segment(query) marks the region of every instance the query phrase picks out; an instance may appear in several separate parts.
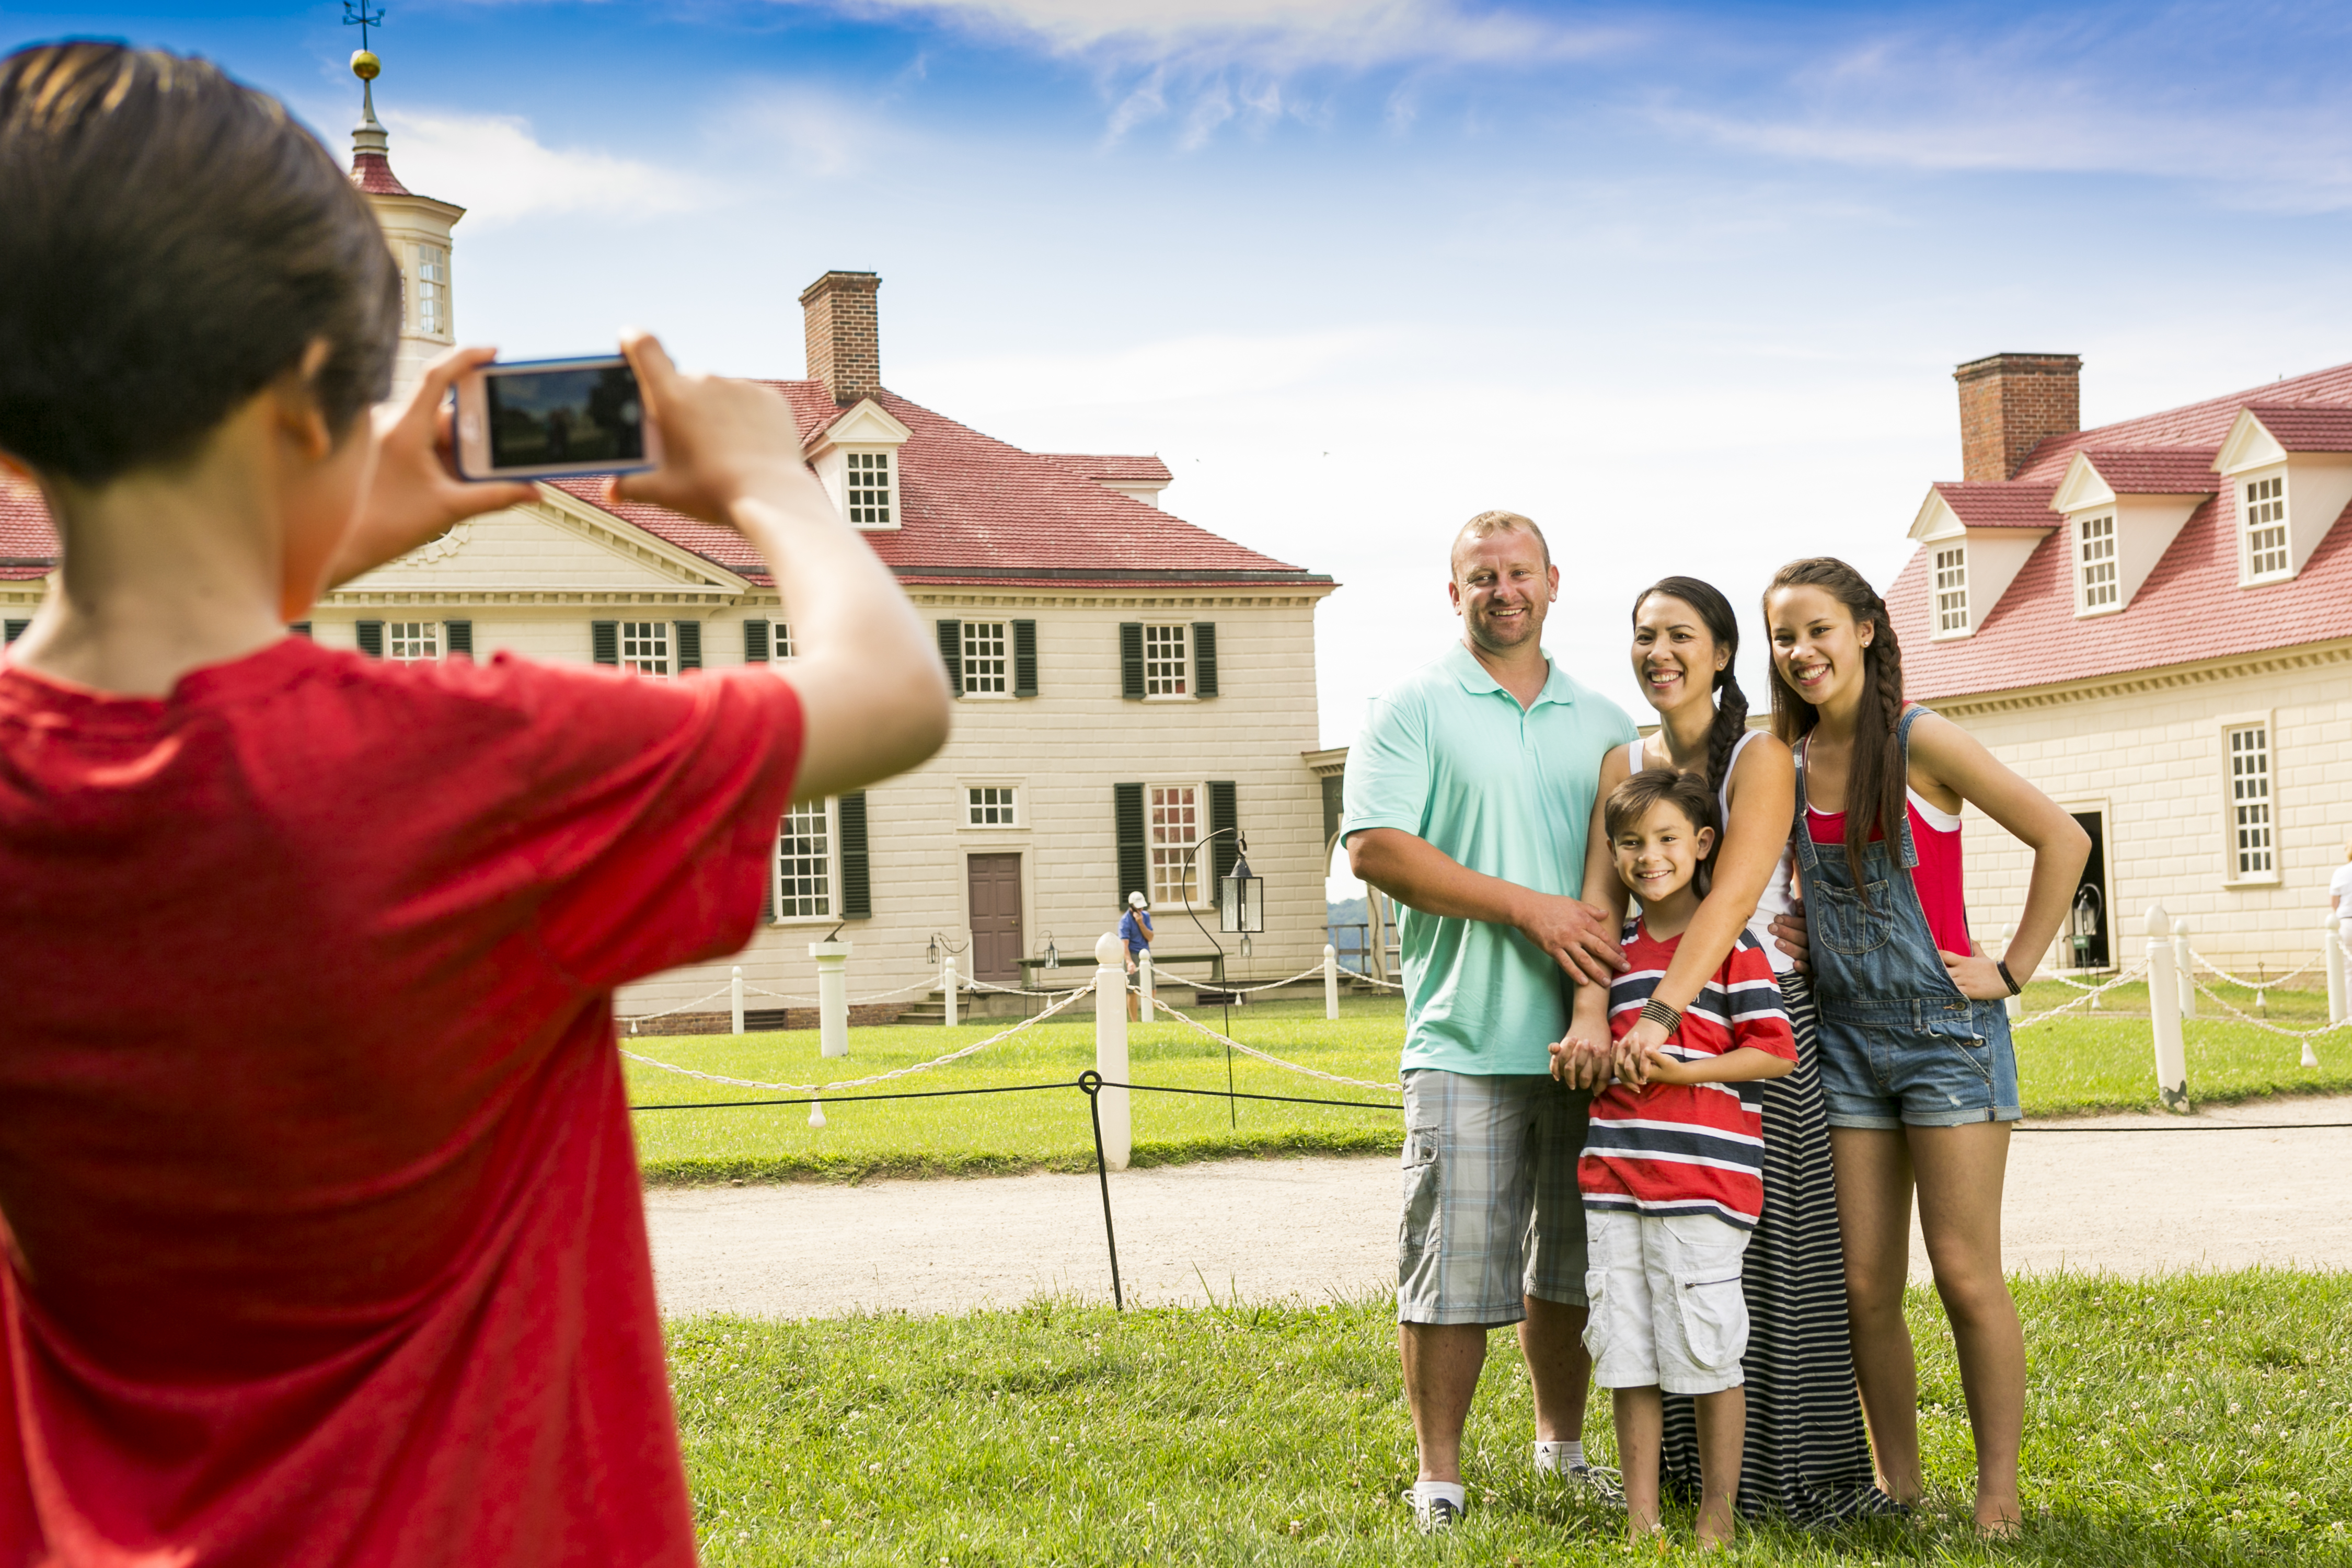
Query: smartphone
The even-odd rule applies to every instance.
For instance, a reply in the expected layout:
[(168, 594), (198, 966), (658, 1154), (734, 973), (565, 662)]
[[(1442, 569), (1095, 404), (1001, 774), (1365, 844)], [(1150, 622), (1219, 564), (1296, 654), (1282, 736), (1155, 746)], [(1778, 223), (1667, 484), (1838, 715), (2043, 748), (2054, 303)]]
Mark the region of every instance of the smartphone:
[(624, 357), (616, 355), (490, 363), (460, 378), (456, 386), (456, 448), (459, 476), (469, 480), (519, 479), (635, 472), (656, 467), (660, 458), (659, 432), (645, 409), (633, 370)]

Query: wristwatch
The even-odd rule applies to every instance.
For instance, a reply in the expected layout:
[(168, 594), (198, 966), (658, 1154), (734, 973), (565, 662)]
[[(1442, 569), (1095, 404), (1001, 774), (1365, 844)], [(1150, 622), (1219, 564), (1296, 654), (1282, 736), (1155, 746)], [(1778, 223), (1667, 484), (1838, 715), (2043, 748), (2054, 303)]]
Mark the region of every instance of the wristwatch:
[(2020, 984), (2011, 973), (2005, 961), (1996, 961), (1996, 967), (2009, 992), (2011, 996), (2018, 995), (2021, 990)]

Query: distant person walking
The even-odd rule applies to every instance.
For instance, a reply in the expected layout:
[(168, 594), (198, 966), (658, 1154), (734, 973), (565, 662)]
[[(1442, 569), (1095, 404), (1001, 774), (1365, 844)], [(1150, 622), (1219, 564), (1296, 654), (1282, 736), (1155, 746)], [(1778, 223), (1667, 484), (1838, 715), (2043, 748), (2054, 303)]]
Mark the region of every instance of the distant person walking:
[(2352, 954), (2352, 842), (2347, 842), (2346, 864), (2337, 868), (2331, 876), (2329, 886), (2330, 910), (2337, 917), (2339, 940), (2345, 946), (2348, 954)]
[[(1763, 601), (1772, 641), (1774, 732), (1796, 751), (1798, 869), (1815, 993), (1856, 1368), (1882, 1489), (1903, 1504), (1922, 1497), (1916, 1359), (1903, 1309), (1914, 1194), (1937, 1291), (1952, 1326), (1976, 1452), (1978, 1527), (2004, 1535), (2019, 1528), (2018, 1473), (2026, 1387), (2023, 1335), (2001, 1267), (2000, 1215), (2011, 1124), (2021, 1118), (2017, 1068), (2004, 1004), (2031, 976), (2061, 927), (2089, 851), (2088, 837), (2069, 816), (1958, 726), (1904, 700), (1900, 650), (1885, 602), (1849, 564), (1824, 557), (1791, 563), (1775, 575)], [(2006, 952), (1996, 960), (1970, 941), (1963, 893), (1960, 810), (1971, 803), (2033, 853), (2026, 902)]]
[[(1125, 947), (1127, 973), (1133, 974), (1138, 972), (1142, 960), (1148, 956), (1154, 931), (1145, 895), (1139, 890), (1129, 893), (1118, 930)], [(1129, 1021), (1140, 1021), (1141, 998), (1139, 992), (1131, 988), (1128, 999)]]
[[(1710, 862), (1711, 885), (1649, 998), (1674, 1015), (1696, 1006), (1717, 973), (1751, 934), (1777, 979), (1796, 1048), (1794, 1071), (1760, 1086), (1762, 1209), (1747, 1248), (1743, 1284), (1752, 1338), (1746, 1362), (1745, 1457), (1738, 1475), (1740, 1512), (1815, 1526), (1893, 1507), (1875, 1487), (1855, 1380), (1845, 1310), (1845, 1286), (1811, 986), (1769, 930), (1770, 919), (1790, 910), (1794, 765), (1788, 745), (1748, 726), (1748, 703), (1736, 674), (1740, 634), (1731, 604), (1709, 583), (1672, 575), (1642, 591), (1632, 607), (1633, 676), (1661, 721), (1654, 734), (1610, 752), (1599, 776), (1601, 799), (1646, 769), (1664, 769), (1703, 779), (1717, 802), (1722, 836)], [(1701, 1449), (1692, 1401), (1669, 1393), (1664, 1401), (1664, 1471), (1676, 1486), (1696, 1492), (1701, 1481)], [(1585, 900), (1622, 912), (1627, 894), (1598, 816), (1586, 854)], [(1595, 988), (1579, 989), (1570, 1030), (1580, 1041), (1609, 1041), (1609, 998)], [(1671, 1030), (1654, 1015), (1631, 1025), (1627, 1048), (1639, 1052), (1662, 1047)]]
[(1408, 1012), (1401, 1068), (1406, 1113), (1399, 1268), (1400, 1350), (1420, 1459), (1411, 1502), (1424, 1531), (1445, 1530), (1462, 1511), (1461, 1436), (1493, 1327), (1517, 1322), (1535, 1397), (1534, 1461), (1538, 1469), (1596, 1485), (1580, 1447), (1591, 1361), (1581, 1342), (1587, 1309), (1585, 1223), (1575, 1173), (1591, 1098), (1551, 1079), (1549, 1047), (1566, 1029), (1565, 978), (1605, 988), (1622, 962), (1613, 921), (1575, 897), (1601, 758), (1635, 736), (1623, 711), (1572, 679), (1545, 654), (1539, 637), (1559, 579), (1540, 531), (1525, 516), (1488, 510), (1464, 525), (1452, 544), (1448, 595), (1463, 624), (1463, 640), (1379, 699), (1349, 757), (1341, 834), (1354, 875), (1397, 900)]

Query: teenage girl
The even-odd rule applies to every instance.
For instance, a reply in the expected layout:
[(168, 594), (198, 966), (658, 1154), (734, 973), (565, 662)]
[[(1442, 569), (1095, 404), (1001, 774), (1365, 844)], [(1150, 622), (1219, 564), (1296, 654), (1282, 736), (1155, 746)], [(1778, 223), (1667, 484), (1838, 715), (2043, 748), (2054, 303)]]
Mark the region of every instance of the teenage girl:
[[(2006, 1534), (2020, 1521), (2017, 1480), (2025, 1379), (2021, 1329), (2001, 1270), (2000, 1220), (2010, 1124), (2021, 1116), (2015, 1058), (2003, 1003), (2028, 981), (2060, 928), (2089, 850), (2088, 837), (2070, 816), (1953, 724), (1904, 700), (1899, 647), (1884, 601), (1850, 565), (1820, 557), (1792, 563), (1775, 575), (1763, 601), (1772, 643), (1774, 729), (1796, 751), (1799, 873), (1819, 1025), (1857, 1375), (1883, 1489), (1906, 1504), (1921, 1494), (1915, 1355), (1902, 1310), (1913, 1192), (1938, 1293), (1952, 1325), (1977, 1456), (1976, 1523)], [(2033, 851), (2033, 870), (2015, 936), (2002, 954), (1988, 955), (1969, 939), (1963, 893), (1959, 812), (1969, 803)]]
[[(1795, 792), (1791, 751), (1777, 737), (1747, 728), (1748, 703), (1735, 674), (1740, 636), (1730, 603), (1708, 583), (1672, 575), (1643, 590), (1633, 604), (1631, 657), (1636, 681), (1660, 718), (1655, 733), (1612, 752), (1601, 767), (1582, 898), (1622, 917), (1627, 899), (1599, 812), (1615, 788), (1639, 771), (1663, 768), (1703, 777), (1717, 799), (1724, 834), (1711, 861), (1712, 884), (1652, 996), (1676, 1012), (1692, 1005), (1747, 931), (1756, 935), (1779, 978), (1799, 1054), (1796, 1071), (1763, 1086), (1764, 1208), (1748, 1245), (1743, 1283), (1751, 1326), (1738, 1510), (1752, 1518), (1771, 1512), (1809, 1526), (1886, 1510), (1887, 1499), (1875, 1489), (1846, 1337), (1825, 1321), (1843, 1312), (1845, 1292), (1811, 994), (1791, 956), (1772, 939), (1769, 921), (1791, 910), (1789, 847)], [(1702, 1468), (1691, 1402), (1667, 1398), (1664, 1465), (1669, 1476), (1695, 1489)], [(1570, 1038), (1604, 1047), (1609, 1039), (1606, 988), (1579, 987)], [(1628, 1038), (1643, 1050), (1663, 1043), (1667, 1029), (1645, 1017)]]

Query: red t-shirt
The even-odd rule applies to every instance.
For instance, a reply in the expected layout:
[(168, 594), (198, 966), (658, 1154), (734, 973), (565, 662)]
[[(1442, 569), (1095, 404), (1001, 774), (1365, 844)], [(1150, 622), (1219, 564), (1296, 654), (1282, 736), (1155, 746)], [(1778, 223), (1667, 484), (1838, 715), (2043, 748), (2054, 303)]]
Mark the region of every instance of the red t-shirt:
[[(1928, 805), (1923, 812), (1923, 800), (1916, 791), (1908, 791), (1906, 811), (1918, 862), (1910, 876), (1931, 936), (1938, 949), (1966, 956), (1973, 952), (1969, 928), (1963, 880), (1960, 820)], [(1808, 834), (1820, 850), (1842, 856), (1846, 820), (1844, 811), (1826, 812), (1808, 806)], [(1874, 826), (1869, 841), (1882, 842), (1884, 831)]]
[(165, 700), (97, 696), (0, 664), (0, 1212), (6, 1221), (0, 1446), (0, 1564), (692, 1564), (696, 1547), (668, 1389), (609, 996), (625, 981), (740, 947), (757, 921), (762, 870), (800, 750), (800, 705), (787, 684), (762, 668), (674, 682), (509, 660), (391, 665), (292, 640), (187, 675)]

